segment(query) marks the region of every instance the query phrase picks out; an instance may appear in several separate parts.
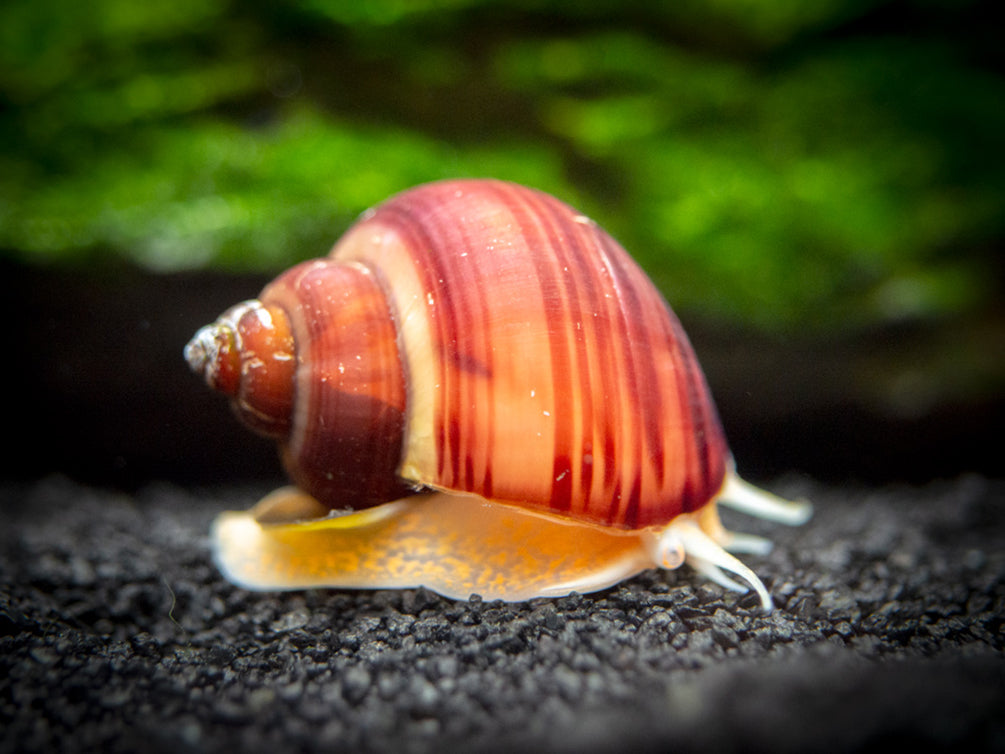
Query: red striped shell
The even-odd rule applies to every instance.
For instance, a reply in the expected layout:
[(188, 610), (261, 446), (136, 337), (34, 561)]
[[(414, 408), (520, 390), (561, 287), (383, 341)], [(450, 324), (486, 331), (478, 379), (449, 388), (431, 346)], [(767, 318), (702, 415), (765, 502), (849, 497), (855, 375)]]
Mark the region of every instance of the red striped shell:
[[(472, 586), (506, 598), (599, 587), (652, 564), (674, 567), (687, 556), (720, 582), (720, 567), (739, 573), (757, 587), (766, 607), (771, 602), (757, 577), (721, 548), (739, 540), (719, 526), (714, 504), (717, 496), (749, 498), (751, 488), (736, 477), (710, 392), (682, 326), (649, 279), (618, 243), (592, 221), (546, 193), (495, 180), (457, 180), (429, 184), (401, 193), (362, 215), (325, 258), (296, 265), (267, 286), (258, 300), (239, 304), (198, 334), (185, 350), (190, 364), (214, 387), (231, 396), (238, 414), (254, 429), (278, 438), (287, 470), (301, 492), (257, 507), (251, 530), (240, 520), (218, 535), (226, 571), (251, 573), (234, 580), (266, 585), (328, 584), (371, 585), (426, 583), (430, 559), (441, 572), (453, 560), (442, 558), (463, 527), (469, 539), (482, 531), (478, 520), (467, 520), (456, 499), (440, 500), (444, 511), (423, 527), (395, 507), (403, 533), (389, 544), (365, 543), (366, 553), (349, 563), (336, 563), (330, 549), (355, 550), (359, 540), (345, 537), (299, 545), (253, 528), (264, 522), (324, 516), (325, 511), (368, 508), (429, 489), (468, 494), (473, 504), (492, 501), (591, 526), (589, 534), (558, 528), (545, 536), (565, 540), (552, 555), (512, 542), (525, 574), (565, 558), (589, 557), (579, 549), (589, 536), (610, 553), (596, 578), (579, 581), (574, 562), (548, 585), (513, 589), (506, 574), (481, 581), (440, 579), (438, 591), (461, 596)], [(382, 548), (408, 553), (423, 536), (423, 564), (383, 566), (382, 576), (365, 564)], [(294, 577), (271, 579), (270, 562), (300, 546), (313, 552)], [(469, 570), (495, 568), (470, 542), (465, 551)], [(641, 532), (636, 541), (609, 541), (592, 530)], [(779, 519), (803, 515), (754, 494)], [(514, 527), (506, 511), (490, 519), (487, 507), (484, 521)], [(343, 526), (368, 530), (372, 516)]]
[(285, 312), (296, 348), (295, 404), (283, 450), (287, 468), (296, 483), (331, 508), (358, 507), (401, 497), (405, 483), (473, 493), (583, 520), (632, 529), (665, 523), (708, 502), (723, 484), (728, 450), (708, 388), (683, 328), (643, 271), (605, 231), (567, 205), (544, 193), (500, 181), (462, 180), (429, 184), (400, 194), (365, 214), (324, 259), (298, 265), (267, 286), (259, 299), (266, 308)]

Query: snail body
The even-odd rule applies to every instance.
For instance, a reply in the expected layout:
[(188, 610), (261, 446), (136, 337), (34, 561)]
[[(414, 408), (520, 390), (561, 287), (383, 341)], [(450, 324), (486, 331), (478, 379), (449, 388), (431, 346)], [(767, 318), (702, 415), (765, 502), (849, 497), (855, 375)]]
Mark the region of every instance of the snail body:
[(607, 233), (561, 201), (532, 189), (489, 179), (431, 183), (399, 194), (364, 214), (324, 258), (296, 265), (267, 286), (258, 299), (235, 306), (197, 334), (185, 349), (189, 364), (213, 387), (230, 396), (238, 416), (256, 431), (276, 438), (293, 485), (268, 496), (248, 512), (223, 514), (214, 525), (215, 558), (232, 581), (253, 588), (426, 586), (449, 597), (516, 600), (602, 589), (648, 567), (674, 568), (686, 560), (725, 586), (744, 589), (722, 573), (734, 572), (756, 589), (766, 610), (771, 597), (757, 576), (726, 550), (766, 551), (767, 540), (725, 532), (718, 520), (718, 501), (789, 524), (808, 518), (808, 505), (780, 500), (738, 478), (708, 386), (680, 323), (643, 271)]

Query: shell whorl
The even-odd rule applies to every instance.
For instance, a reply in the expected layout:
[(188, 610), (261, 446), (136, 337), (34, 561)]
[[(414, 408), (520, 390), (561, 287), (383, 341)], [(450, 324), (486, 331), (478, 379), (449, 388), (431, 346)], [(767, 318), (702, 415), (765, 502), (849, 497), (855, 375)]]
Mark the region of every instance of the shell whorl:
[(575, 518), (630, 529), (666, 523), (680, 513), (698, 509), (711, 500), (724, 481), (728, 451), (716, 410), (688, 339), (678, 321), (643, 271), (607, 233), (565, 204), (540, 192), (500, 181), (464, 180), (429, 184), (400, 194), (367, 213), (334, 247), (331, 258), (367, 269), (386, 295), (408, 381), (400, 475), (408, 481), (437, 488), (467, 492)]
[(297, 352), (297, 370), (293, 388), (295, 399), (289, 435), (282, 444), (282, 459), (294, 483), (331, 508), (370, 507), (410, 493), (413, 486), (401, 481), (397, 474), (403, 440), (406, 387), (395, 327), (385, 294), (369, 269), (362, 265), (319, 259), (294, 266), (262, 290), (261, 301), (287, 313)]

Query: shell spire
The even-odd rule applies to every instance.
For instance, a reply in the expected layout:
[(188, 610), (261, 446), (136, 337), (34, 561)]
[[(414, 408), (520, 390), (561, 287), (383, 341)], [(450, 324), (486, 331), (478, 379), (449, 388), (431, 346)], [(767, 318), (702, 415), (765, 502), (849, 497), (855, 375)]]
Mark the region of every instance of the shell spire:
[(202, 376), (210, 387), (231, 398), (235, 412), (246, 425), (263, 435), (279, 439), (285, 438), (289, 434), (293, 400), (293, 382), (296, 365), (295, 349), (288, 319), (282, 309), (264, 306), (259, 300), (250, 300), (230, 308), (212, 324), (201, 328), (185, 347), (184, 355), (191, 369)]

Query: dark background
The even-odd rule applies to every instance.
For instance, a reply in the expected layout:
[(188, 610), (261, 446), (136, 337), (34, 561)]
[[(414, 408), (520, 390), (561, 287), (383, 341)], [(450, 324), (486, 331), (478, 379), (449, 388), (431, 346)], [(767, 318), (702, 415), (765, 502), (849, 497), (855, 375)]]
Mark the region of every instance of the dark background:
[[(92, 750), (512, 750), (868, 750), (907, 744), (922, 749), (1003, 750), (1005, 581), (1001, 433), (1005, 411), (1005, 315), (1001, 256), (1005, 225), (1005, 87), (1000, 37), (983, 2), (553, 2), (491, 0), (266, 3), (13, 0), (0, 6), (0, 268), (8, 444), (0, 474), (0, 750)], [(499, 176), (549, 190), (599, 220), (641, 262), (682, 318), (710, 380), (741, 474), (784, 494), (813, 498), (817, 516), (797, 531), (734, 518), (730, 524), (777, 540), (773, 555), (749, 561), (775, 595), (777, 611), (762, 617), (754, 600), (702, 583), (690, 570), (646, 574), (603, 593), (512, 605), (450, 602), (422, 590), (257, 595), (230, 587), (212, 567), (206, 536), (215, 513), (245, 506), (283, 479), (272, 446), (240, 428), (225, 404), (188, 373), (180, 351), (196, 329), (297, 261), (323, 253), (359, 212), (394, 192), (427, 180), (458, 176)]]

